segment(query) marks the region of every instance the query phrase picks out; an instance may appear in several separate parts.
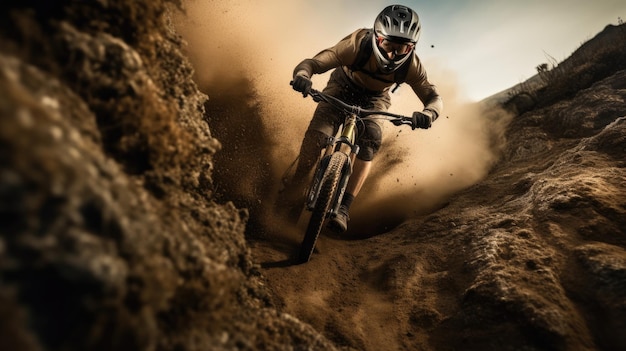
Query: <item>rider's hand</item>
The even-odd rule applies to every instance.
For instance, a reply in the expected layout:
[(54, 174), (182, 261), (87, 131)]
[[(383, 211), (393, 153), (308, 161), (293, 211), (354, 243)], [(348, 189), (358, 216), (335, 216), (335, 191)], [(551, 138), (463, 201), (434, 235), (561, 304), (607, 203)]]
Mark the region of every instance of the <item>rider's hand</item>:
[(298, 75), (296, 75), (293, 80), (290, 84), (292, 85), (293, 89), (303, 94), (303, 97), (307, 97), (310, 92), (312, 85), (312, 81), (308, 78), (304, 76)]
[(430, 111), (419, 112), (417, 111), (413, 113), (412, 118), (412, 128), (413, 130), (417, 128), (427, 129), (431, 127), (432, 123), (432, 117), (428, 114), (426, 114)]

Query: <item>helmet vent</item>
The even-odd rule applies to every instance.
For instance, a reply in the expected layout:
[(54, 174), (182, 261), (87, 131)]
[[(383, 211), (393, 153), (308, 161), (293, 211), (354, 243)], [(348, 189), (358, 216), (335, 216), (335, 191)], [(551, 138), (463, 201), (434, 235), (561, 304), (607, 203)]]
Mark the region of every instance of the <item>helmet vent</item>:
[(392, 38), (398, 41), (416, 43), (419, 38), (421, 27), (418, 15), (412, 10), (407, 7), (399, 5), (392, 5), (386, 7), (375, 20), (374, 27), (377, 36), (387, 38)]
[(389, 21), (389, 18), (386, 16), (382, 15), (381, 14), (380, 19), (383, 23), (385, 27), (390, 27), (391, 25)]

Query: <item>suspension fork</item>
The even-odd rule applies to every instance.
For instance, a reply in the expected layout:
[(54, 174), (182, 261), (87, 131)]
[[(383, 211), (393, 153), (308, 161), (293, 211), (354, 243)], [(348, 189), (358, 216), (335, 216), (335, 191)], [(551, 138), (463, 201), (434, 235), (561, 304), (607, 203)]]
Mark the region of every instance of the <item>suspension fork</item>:
[(354, 157), (358, 151), (358, 146), (355, 145), (356, 137), (356, 115), (350, 114), (345, 120), (343, 129), (342, 133), (337, 141), (335, 151), (339, 151), (345, 154), (353, 161)]
[(357, 116), (354, 114), (350, 114), (346, 119), (342, 133), (336, 143), (335, 151), (341, 152), (347, 155), (348, 159), (343, 168), (342, 173), (337, 192), (333, 201), (333, 206), (330, 212), (334, 216), (337, 212), (341, 204), (342, 199), (345, 193), (349, 179), (352, 173), (352, 165), (354, 164), (355, 158), (359, 150), (359, 146), (356, 143), (356, 124)]

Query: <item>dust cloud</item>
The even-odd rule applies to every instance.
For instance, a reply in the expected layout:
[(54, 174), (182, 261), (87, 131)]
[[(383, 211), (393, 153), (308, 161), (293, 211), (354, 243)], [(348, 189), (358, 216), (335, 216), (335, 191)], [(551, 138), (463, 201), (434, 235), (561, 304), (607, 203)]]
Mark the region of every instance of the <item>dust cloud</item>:
[[(295, 158), (303, 135), (315, 107), (311, 99), (304, 99), (289, 86), (293, 68), (304, 58), (311, 57), (321, 50), (332, 45), (356, 28), (346, 28), (342, 20), (335, 26), (328, 21), (323, 24), (314, 23), (307, 13), (311, 10), (306, 2), (261, 3), (231, 0), (218, 2), (186, 1), (186, 15), (178, 15), (174, 22), (178, 30), (188, 43), (188, 53), (196, 71), (195, 79), (200, 87), (209, 97), (207, 108), (208, 114), (221, 114), (211, 125), (225, 121), (248, 126), (251, 131), (245, 137), (233, 138), (226, 132), (216, 136), (223, 144), (236, 143), (257, 145), (248, 159), (231, 160), (233, 164), (218, 182), (241, 178), (242, 169), (238, 169), (235, 163), (264, 162), (266, 179), (247, 179), (238, 183), (244, 185), (229, 189), (235, 197), (247, 198), (243, 205), (270, 203), (283, 173)], [(455, 73), (433, 61), (424, 60), (430, 79), (439, 88), (444, 100), (444, 111), (430, 130), (413, 130), (408, 127), (385, 126), (383, 146), (365, 186), (354, 205), (351, 215), (351, 231), (373, 235), (390, 229), (406, 219), (428, 213), (445, 204), (452, 194), (470, 186), (485, 176), (497, 158), (504, 127), (509, 119), (504, 111), (488, 110), (482, 105), (468, 101), (458, 88)], [(403, 85), (392, 96), (392, 112), (409, 115), (423, 106), (409, 86)], [(313, 77), (314, 88), (323, 89), (329, 73)], [(218, 104), (225, 99), (238, 108), (212, 110), (212, 104)], [(248, 111), (241, 112), (240, 106), (248, 106)], [(262, 192), (250, 190), (254, 188), (264, 188)], [(225, 167), (217, 163), (216, 168)]]
[[(504, 130), (511, 117), (506, 111), (483, 104), (468, 101), (458, 89), (455, 74), (434, 62), (425, 63), (431, 81), (438, 86), (444, 100), (444, 111), (429, 130), (412, 130), (408, 127), (398, 128), (392, 125), (386, 127), (382, 151), (379, 155), (376, 167), (363, 190), (363, 195), (355, 206), (352, 216), (360, 227), (376, 232), (386, 231), (406, 219), (431, 212), (444, 205), (453, 194), (476, 183), (483, 178), (498, 159), (499, 151), (504, 145)], [(403, 85), (392, 97), (392, 112), (409, 115), (423, 106), (409, 86)]]

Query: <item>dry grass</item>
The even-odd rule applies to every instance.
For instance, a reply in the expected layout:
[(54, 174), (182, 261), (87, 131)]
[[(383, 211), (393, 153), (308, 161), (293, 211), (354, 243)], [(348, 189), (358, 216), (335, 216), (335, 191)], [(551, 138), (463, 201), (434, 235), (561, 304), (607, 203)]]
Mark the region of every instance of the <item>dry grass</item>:
[(595, 38), (584, 43), (567, 59), (557, 64), (555, 59), (547, 55), (549, 63), (544, 63), (537, 66), (538, 75), (539, 79), (529, 80), (520, 84), (510, 91), (509, 98), (504, 105), (516, 107), (518, 112), (523, 112), (531, 107), (541, 107), (550, 105), (560, 100), (574, 97), (580, 91), (588, 88), (596, 82), (611, 75), (615, 72), (626, 69), (626, 48), (623, 44), (626, 40), (626, 25), (621, 24), (617, 26), (609, 25)]

